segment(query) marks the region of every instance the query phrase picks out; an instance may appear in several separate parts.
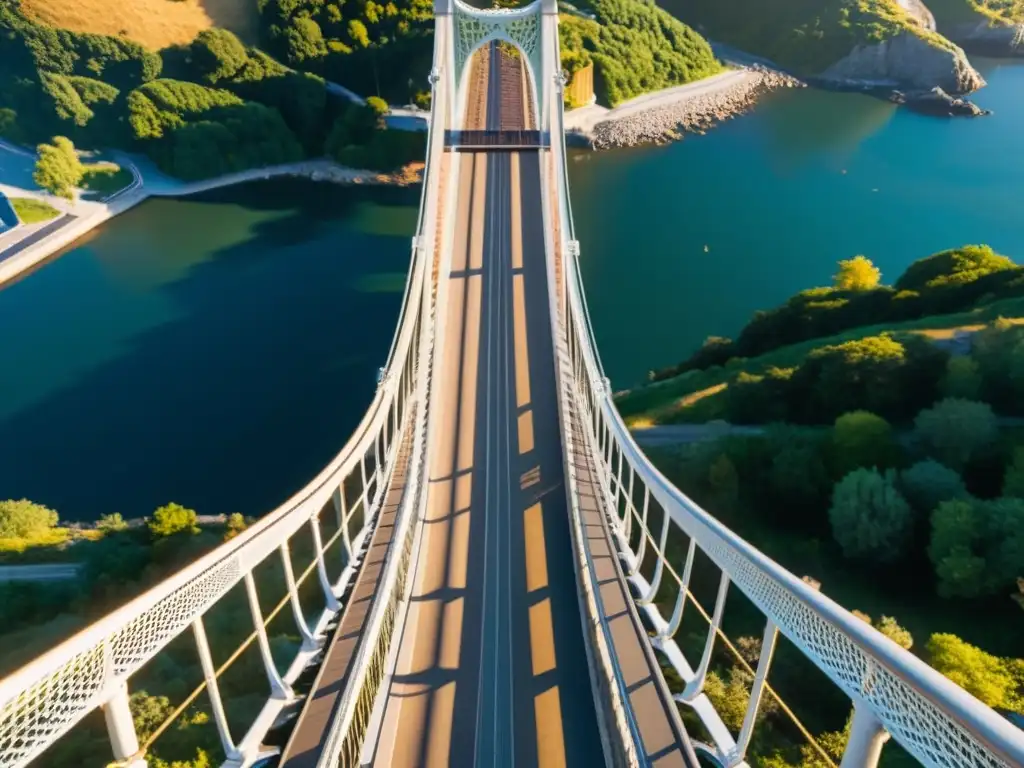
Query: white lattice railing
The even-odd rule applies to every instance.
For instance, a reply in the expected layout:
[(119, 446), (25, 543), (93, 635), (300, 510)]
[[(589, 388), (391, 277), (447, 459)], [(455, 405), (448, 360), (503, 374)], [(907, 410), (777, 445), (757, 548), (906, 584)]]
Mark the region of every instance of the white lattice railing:
[[(305, 488), (243, 533), (0, 682), (0, 767), (25, 766), (96, 707), (104, 708), (115, 758), (128, 765), (142, 765), (146, 745), (139, 747), (127, 705), (127, 682), (171, 641), (191, 628), (205, 677), (203, 687), (207, 692), (228, 765), (248, 764), (260, 753), (262, 739), (286, 706), (296, 702), (291, 686), (320, 650), (328, 622), (341, 610), (340, 600), (355, 573), (385, 493), (405, 428), (417, 430), (409, 472), (422, 464), (427, 379), (433, 335), (432, 267), (438, 182), (436, 170), (444, 130), (428, 132), (428, 154), (419, 217), (401, 315), (373, 403), (343, 450)], [(214, 669), (202, 617), (240, 582), (244, 582), (255, 630), (239, 651), (257, 641), (268, 680), (268, 699), (259, 716), (239, 742), (232, 737), (216, 680), (225, 667)], [(266, 626), (288, 601), (303, 643), (283, 675), (279, 673), (271, 656)], [(280, 556), (288, 595), (268, 615), (262, 610), (252, 570), (276, 554)], [(299, 585), (315, 571), (323, 594), (323, 609), (312, 625), (306, 619), (299, 598)], [(313, 544), (313, 562), (297, 580), (294, 575), (289, 544), (296, 534), (308, 528)], [(337, 529), (326, 542), (321, 535), (322, 512), (333, 505)], [(332, 579), (326, 563), (334, 546), (342, 550), (343, 569)]]
[[(887, 638), (738, 537), (671, 484), (644, 456), (617, 412), (594, 342), (578, 265), (579, 254), (569, 201), (561, 102), (553, 99), (552, 146), (560, 196), (557, 207), (563, 259), (565, 315), (553, 310), (568, 350), (576, 401), (585, 415), (588, 449), (596, 461), (609, 517), (639, 599), (635, 602), (656, 628), (651, 644), (665, 655), (686, 686), (675, 699), (693, 708), (713, 740), (703, 748), (721, 765), (744, 765), (757, 712), (766, 688), (766, 678), (779, 630), (850, 698), (855, 712), (843, 765), (873, 766), (889, 733), (922, 764), (939, 768), (1008, 768), (1024, 765), (1024, 732)], [(739, 735), (729, 732), (703, 692), (730, 585), (735, 585), (766, 618), (761, 652), (747, 709)], [(698, 550), (720, 570), (719, 588), (702, 654), (694, 667), (674, 640), (687, 602), (694, 602), (689, 582)], [(670, 535), (677, 552), (687, 552), (680, 573), (667, 546)], [(675, 602), (667, 619), (654, 600), (667, 594)], [(554, 79), (558, 74), (549, 70), (544, 76)]]

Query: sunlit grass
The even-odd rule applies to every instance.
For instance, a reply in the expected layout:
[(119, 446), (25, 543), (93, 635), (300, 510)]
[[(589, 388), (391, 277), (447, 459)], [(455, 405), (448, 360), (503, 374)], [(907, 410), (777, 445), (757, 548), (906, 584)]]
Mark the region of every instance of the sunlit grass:
[(24, 224), (33, 224), (49, 220), (59, 215), (59, 211), (45, 202), (32, 198), (8, 198), (20, 221)]

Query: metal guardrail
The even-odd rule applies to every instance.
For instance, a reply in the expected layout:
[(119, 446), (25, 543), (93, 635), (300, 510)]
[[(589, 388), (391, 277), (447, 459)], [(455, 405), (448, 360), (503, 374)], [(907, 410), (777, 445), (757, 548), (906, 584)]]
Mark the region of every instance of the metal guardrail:
[(445, 148), (466, 150), (483, 149), (514, 149), (519, 150), (535, 148), (540, 149), (550, 145), (550, 134), (537, 130), (445, 130)]
[[(759, 664), (743, 727), (737, 738), (728, 732), (702, 692), (730, 583), (739, 588), (767, 619), (761, 658), (770, 660), (777, 628), (853, 701), (854, 716), (847, 752), (854, 764), (867, 765), (876, 760), (887, 732), (924, 765), (940, 768), (1007, 768), (1024, 765), (1024, 733), (951, 681), (751, 546), (671, 484), (645, 457), (619, 415), (596, 348), (579, 270), (579, 254), (568, 196), (569, 186), (560, 106), (552, 130), (563, 135), (552, 147), (559, 178), (562, 243), (568, 308), (561, 331), (566, 335), (575, 386), (574, 394), (589, 417), (590, 447), (598, 461), (621, 550), (629, 563), (630, 579), (642, 595), (637, 603), (658, 628), (652, 643), (665, 655), (687, 686), (676, 699), (693, 707), (715, 739), (710, 750), (723, 765), (743, 765), (769, 663)], [(689, 593), (690, 572), (697, 549), (721, 571), (718, 596), (703, 653), (696, 667), (691, 666), (674, 639)], [(681, 574), (673, 567), (665, 545), (669, 530), (686, 545), (687, 557)], [(667, 620), (653, 600), (668, 583), (676, 594), (673, 612)], [(662, 528), (655, 536), (649, 524), (661, 512)], [(645, 565), (653, 558), (653, 574)]]

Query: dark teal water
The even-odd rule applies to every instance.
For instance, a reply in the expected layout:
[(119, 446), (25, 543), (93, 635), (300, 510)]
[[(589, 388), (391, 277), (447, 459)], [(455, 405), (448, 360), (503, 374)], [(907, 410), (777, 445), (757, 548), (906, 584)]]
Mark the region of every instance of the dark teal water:
[(53, 507), (66, 519), (89, 519), (111, 511), (135, 518), (172, 499), (206, 514), (238, 511), (248, 514), (265, 513), (301, 487), (341, 448), (372, 398), (377, 368), (385, 363), (401, 300), (419, 189), (352, 189), (296, 181), (253, 184), (184, 201), (152, 200), (122, 216), (61, 257), (0, 293), (0, 498), (26, 497)]
[(974, 100), (996, 114), (978, 120), (923, 117), (866, 96), (806, 90), (783, 92), (762, 102), (754, 112), (697, 137), (664, 147), (577, 156), (571, 166), (572, 197), (584, 277), (595, 332), (605, 367), (617, 387), (642, 381), (648, 370), (681, 361), (709, 335), (735, 335), (756, 309), (772, 307), (800, 289), (828, 283), (838, 260), (864, 253), (882, 269), (884, 279), (894, 280), (909, 263), (932, 252), (968, 243), (987, 243), (1003, 253), (1024, 261), (1024, 64), (977, 61), (989, 84)]

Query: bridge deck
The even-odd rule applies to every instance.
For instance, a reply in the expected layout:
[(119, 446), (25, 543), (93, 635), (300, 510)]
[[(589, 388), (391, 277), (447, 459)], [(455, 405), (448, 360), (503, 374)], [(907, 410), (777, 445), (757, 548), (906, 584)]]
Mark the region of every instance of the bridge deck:
[[(373, 764), (401, 768), (412, 766), (483, 765), (491, 766), (600, 765), (604, 763), (582, 632), (564, 481), (541, 208), (539, 155), (512, 153), (462, 155), (453, 256), (447, 283), (443, 351), (437, 363), (439, 394), (433, 418), (428, 498), (418, 565), (394, 674), (388, 690)], [(498, 108), (495, 87), (489, 88), (490, 120)], [(491, 57), (492, 86), (497, 62)]]
[(397, 512), (404, 493), (413, 430), (408, 429), (399, 451), (394, 470), (371, 540), (353, 590), (343, 612), (341, 620), (327, 647), (322, 665), (278, 764), (280, 768), (315, 768), (321, 756), (342, 695), (346, 687), (363, 635), (391, 547)]

